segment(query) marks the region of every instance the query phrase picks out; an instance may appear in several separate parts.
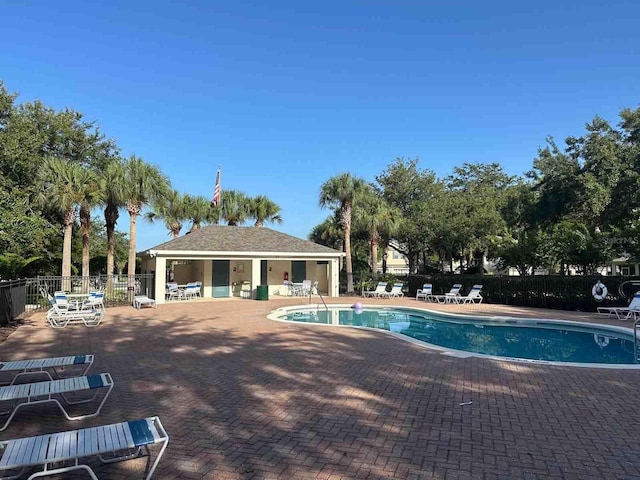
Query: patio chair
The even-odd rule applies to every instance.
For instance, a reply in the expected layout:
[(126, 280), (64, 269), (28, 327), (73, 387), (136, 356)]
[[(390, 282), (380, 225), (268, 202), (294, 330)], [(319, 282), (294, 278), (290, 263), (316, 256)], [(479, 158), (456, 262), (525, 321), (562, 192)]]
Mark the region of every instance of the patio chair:
[(459, 293), (462, 288), (462, 284), (454, 284), (450, 290), (450, 291), (442, 295), (433, 295), (432, 297), (439, 303), (458, 303), (458, 298), (460, 297)]
[(157, 308), (157, 305), (155, 299), (152, 299), (145, 295), (145, 296), (136, 295), (135, 297), (134, 295), (133, 306), (137, 309), (139, 309), (144, 306), (150, 306), (153, 308)]
[(72, 310), (60, 309), (55, 302), (52, 302), (52, 308), (46, 313), (46, 318), (49, 324), (53, 328), (65, 328), (70, 323), (74, 323), (83, 322), (86, 327), (95, 327), (99, 325), (104, 317), (105, 311), (103, 310)]
[(392, 287), (391, 291), (387, 292), (386, 291), (382, 294), (377, 295), (381, 298), (399, 298), (404, 296), (402, 289), (404, 285), (403, 283), (395, 283)]
[(104, 292), (92, 291), (87, 299), (82, 303), (81, 309), (88, 309), (103, 310), (105, 309), (104, 300)]
[(363, 291), (363, 297), (379, 297), (382, 295), (386, 295), (386, 290), (387, 282), (378, 282), (377, 286), (376, 286), (375, 290), (371, 291)]
[(18, 478), (29, 467), (41, 466), (42, 470), (31, 475), (28, 479), (60, 474), (76, 470), (85, 470), (94, 480), (98, 478), (86, 462), (89, 457), (97, 457), (102, 463), (110, 463), (141, 457), (142, 447), (150, 458), (149, 447), (158, 443), (161, 447), (145, 478), (147, 480), (151, 478), (166, 448), (169, 438), (157, 416), (138, 420), (18, 439), (0, 441), (0, 475), (8, 479)]
[(58, 307), (60, 309), (68, 309), (69, 307), (69, 302), (65, 291), (55, 291), (53, 297), (55, 301), (55, 303)]
[(461, 296), (457, 298), (457, 302), (461, 304), (465, 304), (469, 303), (478, 304), (482, 303), (483, 297), (479, 294), (483, 286), (478, 284), (473, 286), (469, 293), (465, 296)]
[(199, 294), (200, 289), (197, 285), (196, 283), (190, 282), (192, 283), (188, 283), (184, 290), (182, 292), (182, 297), (186, 300), (188, 300), (196, 297), (200, 295)]
[[(0, 412), (0, 416), (9, 415), (4, 424), (0, 428), (0, 432), (7, 428), (19, 409), (25, 406), (47, 403), (53, 403), (57, 405), (68, 420), (79, 420), (97, 416), (110, 394), (114, 384), (111, 376), (107, 373), (102, 374), (32, 383), (6, 386), (0, 387), (0, 403), (11, 403), (10, 410)], [(95, 412), (89, 414), (70, 416), (67, 410), (59, 400), (53, 396), (60, 396), (68, 406), (94, 401), (101, 389), (107, 389), (102, 400)], [(93, 390), (93, 397), (79, 400), (70, 400), (66, 394), (84, 392)]]
[(63, 371), (67, 372), (70, 370), (76, 374), (85, 375), (93, 363), (94, 359), (94, 355), (79, 355), (75, 356), (56, 357), (10, 361), (0, 361), (0, 375), (6, 377), (5, 373), (13, 376), (9, 385), (13, 385), (18, 378), (27, 375), (33, 375), (44, 374), (51, 380), (69, 377), (74, 374), (62, 376)]
[(196, 282), (194, 282), (197, 288), (196, 293), (197, 298), (202, 296), (202, 291), (201, 293), (202, 287), (202, 282), (198, 281)]
[(597, 307), (598, 314), (607, 314), (607, 317), (610, 317), (611, 315), (615, 315), (617, 319), (624, 320), (632, 318), (636, 319), (636, 316), (640, 314), (640, 291), (637, 291), (631, 301), (627, 307)]
[(301, 293), (300, 291), (301, 296), (306, 296), (310, 295), (312, 286), (312, 284), (311, 280), (305, 280), (302, 282)]
[(424, 284), (422, 288), (417, 290), (416, 296), (416, 300), (420, 300), (422, 299), (426, 301), (428, 301), (432, 300), (432, 284), (428, 283)]
[(177, 283), (166, 283), (165, 298), (168, 300), (176, 299), (175, 300), (179, 299), (179, 288)]

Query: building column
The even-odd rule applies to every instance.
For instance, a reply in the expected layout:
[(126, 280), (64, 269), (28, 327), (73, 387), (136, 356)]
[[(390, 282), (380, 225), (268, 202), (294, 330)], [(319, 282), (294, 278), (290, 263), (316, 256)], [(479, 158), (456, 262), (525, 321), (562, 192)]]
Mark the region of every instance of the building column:
[(329, 261), (328, 270), (328, 297), (339, 297), (339, 259), (333, 259)]
[(155, 296), (156, 304), (161, 304), (165, 303), (166, 275), (166, 258), (157, 256), (154, 258), (155, 262)]
[(257, 286), (260, 285), (261, 279), (261, 259), (257, 258), (251, 258), (251, 298), (256, 299), (257, 297)]

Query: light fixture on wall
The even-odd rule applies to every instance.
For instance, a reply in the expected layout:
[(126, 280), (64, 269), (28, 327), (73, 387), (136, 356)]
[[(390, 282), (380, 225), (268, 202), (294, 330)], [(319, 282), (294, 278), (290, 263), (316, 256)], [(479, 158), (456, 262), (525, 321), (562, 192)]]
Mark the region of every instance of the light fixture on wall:
[(234, 266), (233, 268), (233, 272), (236, 272), (237, 268)]
[(272, 268), (270, 265), (268, 269), (271, 273), (272, 270)]

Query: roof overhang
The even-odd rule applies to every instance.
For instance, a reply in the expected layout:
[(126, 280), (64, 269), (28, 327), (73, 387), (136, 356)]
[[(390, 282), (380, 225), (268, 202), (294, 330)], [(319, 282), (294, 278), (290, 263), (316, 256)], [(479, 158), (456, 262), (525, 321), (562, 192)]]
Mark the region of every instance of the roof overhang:
[(324, 252), (320, 253), (316, 252), (263, 252), (241, 251), (198, 251), (160, 250), (151, 250), (142, 251), (139, 255), (145, 257), (161, 257), (175, 259), (200, 259), (215, 258), (232, 259), (241, 258), (282, 259), (282, 260), (295, 258), (306, 259), (337, 259), (345, 256), (345, 252)]

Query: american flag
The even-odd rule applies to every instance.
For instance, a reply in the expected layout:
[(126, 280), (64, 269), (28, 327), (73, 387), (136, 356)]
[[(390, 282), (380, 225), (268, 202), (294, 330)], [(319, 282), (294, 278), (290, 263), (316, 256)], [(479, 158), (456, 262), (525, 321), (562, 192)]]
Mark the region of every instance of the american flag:
[(220, 203), (221, 196), (220, 177), (220, 169), (218, 169), (216, 179), (212, 201), (212, 205), (215, 207), (219, 205)]

